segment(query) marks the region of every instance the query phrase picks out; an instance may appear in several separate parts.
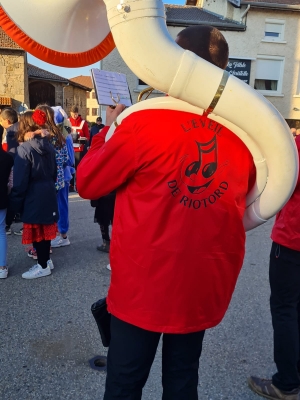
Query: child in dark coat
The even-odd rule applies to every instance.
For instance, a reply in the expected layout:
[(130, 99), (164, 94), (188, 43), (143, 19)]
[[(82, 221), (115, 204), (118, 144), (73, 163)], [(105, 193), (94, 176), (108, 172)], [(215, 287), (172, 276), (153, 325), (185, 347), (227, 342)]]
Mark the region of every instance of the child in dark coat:
[(55, 157), (55, 151), (48, 138), (49, 135), (44, 135), (41, 129), (45, 126), (46, 120), (46, 114), (41, 110), (28, 111), (21, 115), (19, 122), (20, 126), (17, 139), (20, 145), (17, 149), (17, 154), (15, 158), (13, 187), (11, 195), (11, 207), (15, 212), (19, 212), (24, 225), (22, 240), (23, 244), (32, 244), (36, 250), (38, 263), (21, 275), (26, 279), (33, 279), (49, 275), (54, 267), (50, 255), (50, 241), (56, 237), (58, 214), (57, 202), (55, 185), (57, 173)]

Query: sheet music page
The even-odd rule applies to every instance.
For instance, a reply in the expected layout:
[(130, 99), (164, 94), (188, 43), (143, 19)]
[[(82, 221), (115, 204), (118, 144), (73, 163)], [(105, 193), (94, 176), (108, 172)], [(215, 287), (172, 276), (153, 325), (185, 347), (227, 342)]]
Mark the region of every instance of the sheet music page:
[(128, 107), (132, 105), (131, 98), (125, 74), (108, 71), (97, 69), (92, 69), (91, 72), (95, 90), (97, 98), (99, 105), (117, 105), (113, 100)]

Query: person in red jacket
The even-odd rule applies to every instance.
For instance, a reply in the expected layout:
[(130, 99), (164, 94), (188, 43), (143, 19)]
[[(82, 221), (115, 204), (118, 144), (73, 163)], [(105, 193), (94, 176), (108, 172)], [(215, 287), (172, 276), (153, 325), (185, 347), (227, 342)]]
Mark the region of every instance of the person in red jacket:
[[(122, 399), (140, 399), (162, 334), (163, 334), (162, 369), (163, 400), (197, 400), (198, 370), (199, 362), (205, 330), (220, 323), (228, 307), (243, 261), (245, 249), (245, 233), (243, 224), (246, 196), (255, 179), (255, 168), (251, 154), (241, 140), (230, 131), (207, 117), (185, 112), (169, 110), (145, 110), (133, 113), (124, 119), (111, 138), (105, 144), (105, 136), (109, 128), (124, 107), (118, 104), (115, 109), (107, 108), (106, 125), (93, 139), (91, 148), (78, 167), (77, 184), (79, 193), (83, 198), (97, 199), (117, 188), (114, 222), (110, 252), (110, 262), (112, 271), (111, 282), (107, 299), (108, 309), (111, 314), (111, 339), (108, 356), (105, 400)], [(186, 29), (179, 34), (177, 41), (184, 48), (190, 47), (197, 54), (224, 69), (228, 60), (228, 44), (217, 28), (198, 26)], [(197, 50), (191, 46), (196, 39)]]
[[(267, 380), (252, 376), (248, 380), (250, 388), (258, 394), (273, 399), (299, 400), (300, 396), (300, 336), (300, 218), (299, 214), (300, 194), (300, 175), (294, 192), (291, 198), (283, 208), (276, 216), (275, 223), (272, 230), (271, 237), (273, 241), (270, 254), (269, 275), (271, 293), (270, 304), (274, 334), (274, 361), (278, 371), (273, 375), (272, 379)], [(296, 136), (295, 140), (299, 155), (300, 153), (300, 136)]]

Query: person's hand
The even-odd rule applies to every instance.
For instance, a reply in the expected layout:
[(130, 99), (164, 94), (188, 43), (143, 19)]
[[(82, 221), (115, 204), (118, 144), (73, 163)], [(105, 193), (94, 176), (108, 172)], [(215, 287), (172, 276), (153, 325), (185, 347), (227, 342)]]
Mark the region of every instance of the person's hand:
[(24, 140), (27, 141), (31, 140), (32, 139), (36, 136), (39, 135), (43, 137), (45, 137), (49, 135), (49, 131), (45, 129), (39, 129), (33, 132), (32, 131), (28, 132), (24, 135)]
[(112, 125), (117, 118), (123, 111), (125, 109), (125, 105), (121, 104), (117, 104), (115, 108), (107, 107), (106, 112), (106, 125), (108, 126)]
[(26, 133), (25, 133), (24, 137), (24, 141), (28, 141), (30, 140), (34, 138), (32, 137), (34, 137), (36, 133), (31, 131)]
[[(42, 137), (45, 137), (50, 135), (50, 132), (46, 129), (41, 129), (39, 133)], [(37, 133), (37, 131), (34, 132)]]

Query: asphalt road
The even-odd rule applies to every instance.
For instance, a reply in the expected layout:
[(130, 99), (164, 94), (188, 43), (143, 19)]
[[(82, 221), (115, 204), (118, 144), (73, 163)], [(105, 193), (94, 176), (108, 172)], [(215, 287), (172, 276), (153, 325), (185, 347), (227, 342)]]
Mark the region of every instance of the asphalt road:
[[(108, 256), (96, 250), (97, 244), (101, 242), (99, 226), (93, 223), (93, 210), (88, 202), (73, 194), (70, 198), (70, 246), (53, 250), (53, 260), (55, 268), (51, 276), (29, 281), (21, 278), (21, 274), (34, 264), (27, 255), (19, 236), (12, 235), (8, 237), (9, 253), (9, 277), (0, 281), (0, 400), (44, 400), (49, 399), (80, 400), (103, 399), (105, 373), (91, 369), (88, 361), (98, 354), (106, 355), (106, 350), (102, 347), (97, 329), (89, 309), (93, 302), (106, 295), (111, 273), (106, 268)], [(270, 245), (269, 233), (272, 225), (272, 221), (248, 234), (246, 259), (230, 307), (222, 323), (206, 333), (199, 371), (199, 400), (254, 400), (259, 398), (248, 389), (246, 380), (250, 373), (269, 378), (275, 369), (272, 358), (272, 330), (269, 310), (268, 261)], [(161, 352), (159, 348), (143, 396), (143, 400), (161, 400)], [(12, 228), (20, 228), (19, 223)]]

